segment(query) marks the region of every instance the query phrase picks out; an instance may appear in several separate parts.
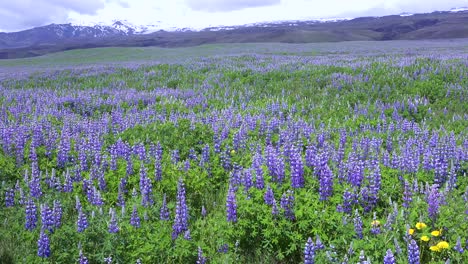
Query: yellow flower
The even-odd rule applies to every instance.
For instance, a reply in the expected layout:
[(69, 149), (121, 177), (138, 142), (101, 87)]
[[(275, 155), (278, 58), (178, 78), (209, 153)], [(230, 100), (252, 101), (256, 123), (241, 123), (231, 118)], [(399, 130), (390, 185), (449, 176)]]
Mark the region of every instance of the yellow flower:
[(449, 247), (449, 246), (448, 242), (444, 241), (440, 241), (436, 246), (441, 249), (448, 249)]
[(231, 150), (231, 155), (233, 155), (237, 152), (234, 150), (235, 149)]
[(424, 229), (427, 225), (426, 224), (422, 222), (419, 222), (415, 225), (418, 230)]
[(436, 237), (440, 236), (441, 232), (437, 230), (435, 230), (431, 232), (431, 235), (435, 237)]
[(440, 250), (442, 249), (437, 246), (432, 246), (429, 248), (431, 251), (439, 252), (442, 251)]
[(375, 220), (373, 221), (372, 221), (371, 225), (374, 226), (380, 226), (380, 221), (379, 220)]
[(421, 240), (425, 242), (429, 241), (431, 239), (427, 236), (425, 235), (421, 237)]
[(413, 235), (413, 234), (415, 230), (411, 228), (408, 230), (408, 233), (411, 235)]

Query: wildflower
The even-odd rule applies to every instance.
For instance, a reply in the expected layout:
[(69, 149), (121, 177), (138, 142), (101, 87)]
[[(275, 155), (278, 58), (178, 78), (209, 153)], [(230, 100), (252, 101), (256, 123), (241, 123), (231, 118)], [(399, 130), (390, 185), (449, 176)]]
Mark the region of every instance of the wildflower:
[(429, 249), (434, 252), (439, 252), (442, 250), (436, 245), (432, 246), (429, 248)]
[(203, 256), (203, 252), (201, 248), (199, 246), (198, 248), (198, 256), (196, 264), (205, 264), (207, 260), (206, 257)]
[(415, 230), (411, 228), (408, 230), (408, 232), (411, 236), (412, 235), (414, 234)]
[(444, 241), (440, 241), (436, 246), (441, 249), (448, 249), (449, 247), (449, 246), (448, 242)]
[(139, 228), (141, 223), (140, 222), (140, 217), (139, 217), (136, 205), (134, 205), (130, 221), (130, 224), (136, 228)]
[(431, 239), (427, 236), (425, 235), (421, 237), (421, 240), (425, 242), (427, 242)]
[(163, 200), (162, 205), (160, 209), (160, 220), (166, 221), (170, 220), (170, 213), (168, 207), (167, 209), (166, 194), (163, 195)]
[(408, 263), (411, 264), (420, 264), (420, 261), (419, 248), (415, 240), (411, 239), (411, 240), (408, 244)]
[(229, 222), (233, 222), (233, 223), (237, 222), (237, 208), (236, 195), (233, 186), (230, 186), (229, 189), (226, 202), (226, 207), (227, 221)]
[(111, 233), (115, 233), (119, 232), (119, 229), (116, 217), (115, 210), (112, 208), (110, 211), (110, 218), (111, 216), (108, 226), (108, 232)]
[(435, 184), (430, 187), (427, 194), (428, 212), (429, 216), (433, 223), (435, 222), (439, 212), (439, 208), (441, 203), (442, 198), (440, 193), (438, 189), (438, 186), (439, 185)]
[(51, 253), (50, 248), (50, 243), (49, 238), (45, 232), (45, 231), (43, 228), (40, 233), (40, 236), (38, 242), (37, 241), (38, 247), (38, 251), (37, 253), (39, 257), (46, 258), (50, 257)]
[(393, 254), (391, 250), (392, 249), (388, 249), (385, 256), (383, 261), (384, 263), (385, 264), (395, 264), (396, 262)]
[(362, 220), (356, 208), (355, 214), (355, 218), (353, 219), (354, 223), (355, 231), (358, 238), (361, 239), (363, 238), (362, 227)]
[(82, 250), (80, 250), (79, 255), (79, 263), (82, 264), (88, 264), (88, 260), (86, 256), (84, 256), (84, 253), (83, 255)]
[(457, 240), (456, 244), (454, 248), (454, 250), (455, 250), (460, 253), (463, 253), (464, 251), (463, 247), (461, 245), (461, 240), (459, 236), (457, 239)]
[(426, 224), (422, 222), (417, 222), (419, 223), (416, 223), (415, 227), (419, 230), (423, 229), (428, 226)]
[(371, 222), (371, 226), (380, 226), (380, 221), (378, 220), (374, 220)]
[(440, 236), (441, 232), (439, 230), (435, 230), (431, 232), (431, 235), (435, 237), (436, 237)]
[(315, 253), (315, 248), (314, 243), (310, 237), (309, 237), (307, 242), (305, 246), (304, 253), (304, 263), (307, 264), (312, 264), (314, 263)]
[(183, 182), (181, 177), (178, 181), (177, 190), (177, 196), (175, 213), (175, 217), (173, 225), (172, 239), (176, 239), (179, 235), (188, 230), (188, 208), (186, 204), (186, 200), (184, 183)]

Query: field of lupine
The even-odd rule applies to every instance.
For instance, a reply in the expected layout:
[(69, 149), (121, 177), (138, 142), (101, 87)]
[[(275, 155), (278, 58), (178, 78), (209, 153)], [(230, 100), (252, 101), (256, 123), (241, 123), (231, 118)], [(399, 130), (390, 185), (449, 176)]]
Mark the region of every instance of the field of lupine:
[(271, 43), (268, 52), (222, 52), (222, 48), (214, 55), (153, 62), (86, 66), (57, 70), (52, 68), (36, 73), (18, 67), (0, 74), (0, 263), (386, 263), (468, 263), (468, 43), (446, 48), (420, 42), (407, 42), (422, 49), (413, 49), (386, 42), (383, 49), (376, 44), (346, 49), (346, 45), (329, 51), (316, 53), (307, 45), (281, 45), (281, 53)]

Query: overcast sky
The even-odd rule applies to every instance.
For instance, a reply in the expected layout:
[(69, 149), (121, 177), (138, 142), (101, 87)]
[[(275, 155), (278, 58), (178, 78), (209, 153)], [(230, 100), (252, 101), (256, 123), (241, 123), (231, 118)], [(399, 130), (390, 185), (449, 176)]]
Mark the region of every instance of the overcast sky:
[(353, 17), (367, 15), (371, 16), (403, 13), (430, 12), (436, 10), (449, 10), (455, 7), (468, 7), (468, 0), (0, 0), (0, 31), (14, 31), (54, 23), (89, 23), (102, 22), (107, 23), (115, 19), (120, 20), (126, 20), (134, 24), (160, 24), (165, 27), (178, 27), (203, 28), (211, 26), (228, 25), (236, 25), (259, 22), (282, 20), (346, 17)]

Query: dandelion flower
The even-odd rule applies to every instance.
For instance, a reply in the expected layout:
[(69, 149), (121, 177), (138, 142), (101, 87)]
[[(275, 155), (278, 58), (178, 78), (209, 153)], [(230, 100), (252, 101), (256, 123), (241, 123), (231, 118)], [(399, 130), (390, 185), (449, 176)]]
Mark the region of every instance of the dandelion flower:
[(419, 222), (415, 225), (418, 230), (424, 229), (424, 228), (428, 226), (426, 224), (422, 222)]
[(431, 232), (431, 235), (435, 237), (436, 237), (440, 236), (441, 232), (439, 230), (435, 230)]
[(435, 246), (431, 246), (429, 249), (432, 251), (436, 252), (440, 252), (441, 250), (436, 244)]
[(440, 241), (436, 246), (441, 249), (448, 249), (449, 247), (449, 246), (448, 242), (444, 241)]
[(371, 224), (373, 226), (380, 226), (380, 221), (378, 220), (373, 220)]
[(411, 228), (408, 230), (408, 232), (411, 236), (412, 235), (414, 234), (415, 230)]
[(431, 239), (427, 236), (425, 235), (421, 237), (421, 240), (425, 242), (429, 241)]

